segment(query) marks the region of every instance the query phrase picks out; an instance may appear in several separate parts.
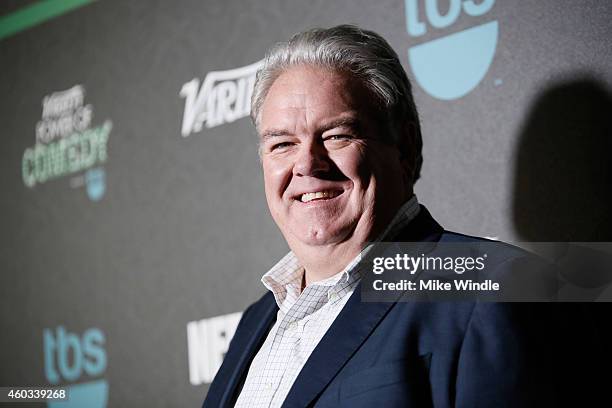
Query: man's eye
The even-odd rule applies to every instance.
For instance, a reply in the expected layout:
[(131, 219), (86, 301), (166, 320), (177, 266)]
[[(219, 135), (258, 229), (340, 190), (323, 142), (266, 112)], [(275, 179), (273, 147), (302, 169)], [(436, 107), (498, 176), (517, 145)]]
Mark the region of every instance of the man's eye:
[(290, 142), (283, 142), (275, 144), (271, 147), (271, 149), (272, 151), (285, 148), (290, 146), (293, 144)]
[(342, 134), (340, 135), (333, 135), (326, 138), (325, 140), (345, 140), (352, 139), (353, 137), (349, 135), (346, 135)]

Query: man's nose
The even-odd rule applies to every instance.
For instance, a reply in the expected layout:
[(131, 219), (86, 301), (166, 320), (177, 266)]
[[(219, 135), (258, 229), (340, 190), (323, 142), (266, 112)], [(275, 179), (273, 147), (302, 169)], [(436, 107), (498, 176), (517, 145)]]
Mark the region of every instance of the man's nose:
[(331, 166), (329, 160), (328, 153), (322, 142), (313, 141), (313, 142), (304, 143), (300, 146), (293, 170), (294, 175), (299, 176), (316, 176), (319, 174), (324, 173), (329, 171)]

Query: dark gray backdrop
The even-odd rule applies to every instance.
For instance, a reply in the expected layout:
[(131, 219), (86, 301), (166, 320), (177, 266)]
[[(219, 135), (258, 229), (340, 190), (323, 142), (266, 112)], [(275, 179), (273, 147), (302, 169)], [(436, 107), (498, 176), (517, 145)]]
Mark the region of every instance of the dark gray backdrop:
[[(258, 61), (270, 45), (308, 27), (352, 23), (380, 32), (398, 52), (410, 77), (407, 48), (496, 18), (500, 29), (495, 57), (482, 82), (466, 96), (450, 101), (435, 99), (414, 83), (415, 97), (421, 113), (424, 138), (424, 168), (415, 192), (445, 228), (504, 240), (609, 239), (610, 168), (608, 163), (611, 107), (609, 91), (612, 85), (611, 3), (607, 1), (499, 1), (482, 17), (461, 16), (449, 29), (432, 30), (417, 40), (407, 34), (404, 1), (180, 1), (97, 1), (0, 41), (0, 191), (0, 305), (0, 386), (46, 384), (42, 330), (60, 327), (79, 335), (93, 326), (105, 333), (106, 370), (96, 377), (109, 382), (109, 406), (198, 406), (208, 386), (189, 384), (186, 323), (242, 310), (265, 291), (258, 279), (288, 249), (267, 212), (254, 130), (247, 118), (182, 137), (180, 133), (185, 100), (178, 95), (183, 84), (196, 77), (202, 81), (209, 71), (236, 69)], [(112, 120), (107, 160), (102, 166), (106, 175), (106, 192), (99, 202), (90, 200), (82, 187), (72, 188), (81, 171), (28, 189), (21, 178), (24, 151), (35, 144), (35, 125), (41, 118), (43, 97), (78, 84), (85, 88), (85, 104), (93, 105), (95, 127)], [(9, 2), (1, 14), (12, 12), (17, 6)], [(91, 379), (84, 373), (75, 383)], [(577, 230), (574, 236), (557, 237)], [(442, 10), (449, 1), (439, 1)]]

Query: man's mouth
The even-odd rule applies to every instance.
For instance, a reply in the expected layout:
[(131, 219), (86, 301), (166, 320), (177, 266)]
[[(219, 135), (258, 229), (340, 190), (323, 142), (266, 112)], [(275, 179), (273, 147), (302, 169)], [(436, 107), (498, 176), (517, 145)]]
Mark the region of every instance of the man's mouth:
[(310, 192), (302, 194), (299, 198), (299, 201), (305, 203), (317, 200), (331, 199), (340, 195), (343, 191), (335, 190), (326, 190), (324, 191)]

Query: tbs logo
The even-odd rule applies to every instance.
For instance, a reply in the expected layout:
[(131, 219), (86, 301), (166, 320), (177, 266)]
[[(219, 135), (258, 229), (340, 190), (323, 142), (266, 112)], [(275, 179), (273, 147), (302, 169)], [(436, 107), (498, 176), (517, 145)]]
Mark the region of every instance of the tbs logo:
[[(43, 332), (44, 363), (45, 375), (50, 384), (58, 384), (62, 381), (72, 383), (80, 379), (84, 373), (90, 377), (100, 376), (104, 373), (107, 363), (106, 353), (104, 347), (105, 337), (102, 331), (96, 328), (91, 328), (85, 331), (82, 336), (67, 331), (62, 325), (53, 330), (46, 328)], [(49, 402), (49, 408), (58, 407), (91, 407), (102, 408), (106, 406), (108, 398), (108, 382), (103, 379), (68, 385), (69, 400), (65, 402)]]
[[(424, 90), (435, 98), (446, 100), (452, 100), (464, 96), (473, 90), (485, 76), (493, 60), (498, 39), (498, 21), (494, 20), (411, 47), (408, 51), (409, 62), (415, 78)], [(408, 34), (412, 37), (418, 38), (430, 31), (444, 29), (454, 24), (462, 13), (475, 17), (488, 14), (496, 0), (450, 0), (446, 2), (435, 0), (405, 0), (406, 21)], [(442, 8), (439, 3), (444, 3)]]

